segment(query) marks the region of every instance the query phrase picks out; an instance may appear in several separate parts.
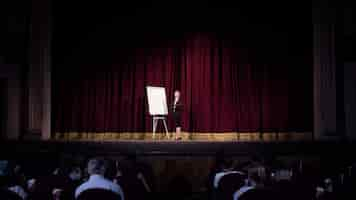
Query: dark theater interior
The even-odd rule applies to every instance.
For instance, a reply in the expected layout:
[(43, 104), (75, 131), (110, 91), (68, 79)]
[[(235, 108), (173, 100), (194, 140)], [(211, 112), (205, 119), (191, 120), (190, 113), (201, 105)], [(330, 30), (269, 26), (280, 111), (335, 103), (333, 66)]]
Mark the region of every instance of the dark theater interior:
[(0, 200), (143, 200), (147, 199), (196, 200), (249, 200), (270, 199), (311, 200), (343, 200), (356, 199), (356, 142), (356, 56), (354, 52), (356, 45), (356, 8), (352, 3), (316, 0), (308, 2), (273, 1), (182, 0), (178, 1), (148, 0), (116, 1), (20, 0), (2, 0), (0, 4)]

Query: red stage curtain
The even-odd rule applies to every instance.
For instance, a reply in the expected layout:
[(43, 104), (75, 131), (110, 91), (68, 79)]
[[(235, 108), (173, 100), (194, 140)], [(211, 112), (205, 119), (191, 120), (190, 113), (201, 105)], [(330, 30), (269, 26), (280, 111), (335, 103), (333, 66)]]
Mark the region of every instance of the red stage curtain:
[[(148, 85), (165, 87), (168, 95), (168, 104), (172, 103), (174, 90), (179, 89), (182, 93), (182, 101), (184, 105), (183, 124), (183, 131), (196, 132), (259, 132), (312, 131), (312, 69), (309, 62), (297, 60), (289, 60), (283, 48), (270, 48), (275, 50), (247, 48), (246, 42), (236, 39), (238, 36), (221, 35), (209, 33), (192, 33), (172, 39), (147, 34), (142, 41), (136, 41), (135, 48), (122, 46), (110, 48), (111, 54), (101, 61), (92, 61), (88, 53), (87, 63), (75, 64), (57, 69), (54, 76), (53, 103), (54, 132), (150, 132), (152, 129), (144, 87)], [(168, 126), (173, 130), (171, 121)]]

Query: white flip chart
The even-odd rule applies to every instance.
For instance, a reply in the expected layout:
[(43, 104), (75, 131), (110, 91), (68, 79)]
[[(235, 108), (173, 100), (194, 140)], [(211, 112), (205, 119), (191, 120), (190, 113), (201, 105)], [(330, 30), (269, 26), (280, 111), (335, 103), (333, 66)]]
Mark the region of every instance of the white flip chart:
[(149, 111), (150, 115), (168, 115), (168, 110), (167, 105), (165, 88), (163, 87), (159, 87), (147, 86), (146, 88), (149, 107)]

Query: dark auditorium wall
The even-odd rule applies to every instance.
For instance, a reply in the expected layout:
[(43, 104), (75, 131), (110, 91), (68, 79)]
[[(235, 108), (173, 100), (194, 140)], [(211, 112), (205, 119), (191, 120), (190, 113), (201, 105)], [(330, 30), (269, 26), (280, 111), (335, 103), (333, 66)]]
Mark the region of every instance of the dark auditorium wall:
[(0, 140), (4, 138), (5, 137), (7, 133), (6, 129), (7, 115), (7, 84), (5, 79), (0, 78)]
[(356, 77), (356, 63), (345, 63), (344, 68), (344, 90), (345, 122), (345, 129), (347, 137), (355, 141), (356, 137)]
[(0, 79), (5, 80), (7, 94), (6, 96), (7, 100), (6, 125), (5, 138), (10, 139), (18, 139), (22, 133), (23, 112), (22, 108), (24, 96), (23, 95), (23, 90), (25, 82), (24, 79), (24, 69), (27, 67), (28, 39), (29, 30), (28, 21), (30, 15), (29, 4), (30, 1), (13, 0), (14, 1), (1, 1), (0, 4), (0, 60)]
[(10, 139), (18, 139), (20, 135), (21, 131), (21, 108), (22, 110), (21, 103), (22, 101), (21, 76), (20, 66), (15, 64), (6, 64), (0, 63), (0, 78), (4, 86), (3, 90), (6, 94), (1, 97), (6, 105), (4, 106), (1, 114), (4, 118), (3, 125), (3, 138)]
[(356, 58), (355, 54), (356, 40), (356, 28), (354, 24), (356, 23), (356, 18), (355, 11), (356, 7), (353, 3), (345, 2), (342, 12), (340, 12), (339, 20), (340, 24), (339, 29), (339, 44), (337, 47), (339, 58), (340, 66), (340, 73), (342, 74), (342, 78), (340, 90), (343, 92), (342, 99), (343, 108), (345, 133), (346, 137), (355, 140), (356, 138), (356, 87)]

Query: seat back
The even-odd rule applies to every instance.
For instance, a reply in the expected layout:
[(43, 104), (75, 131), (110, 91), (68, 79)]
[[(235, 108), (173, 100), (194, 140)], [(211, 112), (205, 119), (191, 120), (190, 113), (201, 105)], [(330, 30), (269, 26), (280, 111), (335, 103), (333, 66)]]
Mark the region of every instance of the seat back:
[(274, 190), (262, 188), (257, 188), (249, 190), (242, 194), (239, 198), (239, 200), (260, 200), (264, 199), (273, 200), (278, 200), (276, 193), (275, 195), (273, 191)]
[(77, 200), (121, 200), (121, 196), (109, 190), (101, 189), (88, 189), (79, 194), (79, 195), (77, 198)]
[(16, 193), (6, 189), (0, 189), (0, 194), (1, 200), (22, 200), (22, 198), (17, 194)]
[(234, 192), (241, 188), (245, 183), (245, 176), (241, 174), (237, 173), (230, 173), (232, 174), (227, 174), (223, 176), (219, 182), (219, 184), (217, 190), (217, 195), (218, 199), (225, 200), (231, 200), (233, 197)]

